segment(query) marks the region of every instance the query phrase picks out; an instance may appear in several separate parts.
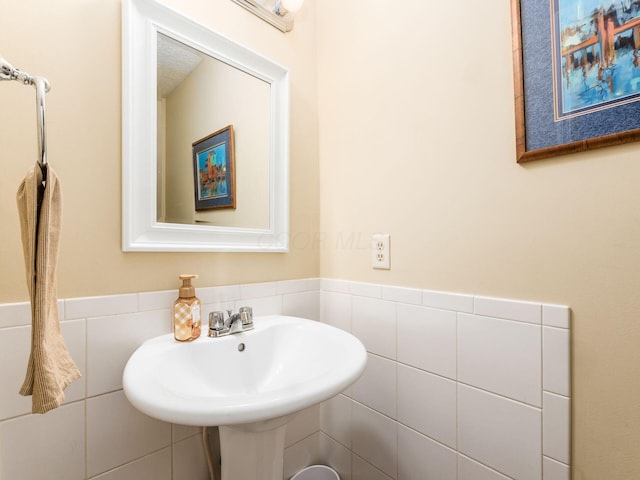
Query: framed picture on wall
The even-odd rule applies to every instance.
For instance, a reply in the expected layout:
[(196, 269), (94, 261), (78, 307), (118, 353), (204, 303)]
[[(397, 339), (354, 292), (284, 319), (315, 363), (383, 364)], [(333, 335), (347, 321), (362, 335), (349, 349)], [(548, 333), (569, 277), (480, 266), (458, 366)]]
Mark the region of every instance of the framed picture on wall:
[(230, 125), (197, 141), (192, 144), (194, 168), (195, 211), (219, 208), (236, 208), (235, 167), (233, 126)]
[(516, 124), (516, 139), (517, 161), (524, 162), (640, 140), (640, 4), (634, 0), (511, 0)]

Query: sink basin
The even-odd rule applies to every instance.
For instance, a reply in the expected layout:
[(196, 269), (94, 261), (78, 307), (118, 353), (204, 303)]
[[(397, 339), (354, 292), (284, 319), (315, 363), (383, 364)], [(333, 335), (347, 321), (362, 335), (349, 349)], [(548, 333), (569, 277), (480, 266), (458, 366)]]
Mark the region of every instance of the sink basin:
[(193, 342), (183, 343), (174, 341), (172, 333), (148, 340), (135, 351), (125, 367), (123, 378), (124, 391), (131, 404), (147, 415), (165, 421), (184, 425), (207, 426), (233, 425), (260, 422), (288, 415), (333, 397), (354, 382), (363, 371), (366, 363), (366, 350), (360, 341), (349, 333), (322, 323), (295, 317), (274, 315), (254, 318), (255, 329), (221, 338), (209, 338), (205, 334)]

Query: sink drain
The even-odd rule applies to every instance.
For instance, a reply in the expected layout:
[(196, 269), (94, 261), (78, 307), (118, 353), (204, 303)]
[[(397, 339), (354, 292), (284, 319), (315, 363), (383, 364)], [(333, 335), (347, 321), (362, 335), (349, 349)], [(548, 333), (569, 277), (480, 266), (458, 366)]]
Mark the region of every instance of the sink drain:
[(239, 352), (241, 352), (245, 350), (245, 345), (244, 343), (240, 343), (237, 348)]

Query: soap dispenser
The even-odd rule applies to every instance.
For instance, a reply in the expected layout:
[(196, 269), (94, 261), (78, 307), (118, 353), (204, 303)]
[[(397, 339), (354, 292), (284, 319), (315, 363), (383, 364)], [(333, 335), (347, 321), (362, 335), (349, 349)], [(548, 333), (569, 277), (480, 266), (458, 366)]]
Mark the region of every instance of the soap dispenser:
[(185, 275), (179, 277), (183, 283), (179, 290), (179, 296), (174, 305), (174, 338), (178, 341), (191, 341), (199, 337), (201, 333), (201, 305), (199, 300), (195, 295), (195, 289), (191, 284), (191, 280), (199, 277), (196, 275)]

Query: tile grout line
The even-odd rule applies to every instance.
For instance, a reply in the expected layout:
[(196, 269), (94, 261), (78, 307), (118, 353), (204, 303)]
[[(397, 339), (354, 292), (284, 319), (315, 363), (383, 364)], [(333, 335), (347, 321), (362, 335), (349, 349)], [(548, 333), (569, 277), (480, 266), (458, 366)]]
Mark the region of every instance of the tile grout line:
[(455, 372), (456, 392), (455, 390), (456, 399), (455, 422), (455, 433), (456, 443), (455, 447), (456, 453), (456, 480), (459, 476), (459, 457), (460, 453), (459, 446), (460, 442), (459, 435), (459, 384), (458, 380), (459, 374), (458, 370), (459, 342), (458, 330), (459, 318), (459, 312), (456, 312), (455, 321), (455, 337), (456, 341), (455, 348), (455, 359), (456, 365)]
[[(87, 319), (84, 319), (84, 351), (85, 371), (84, 394), (83, 403), (84, 401), (84, 447), (85, 445), (84, 454), (84, 477), (88, 479), (88, 454), (89, 450), (88, 427), (88, 404), (89, 372), (89, 368), (88, 333), (89, 323)], [(67, 314), (66, 307), (66, 302), (65, 305), (65, 319)]]
[(539, 441), (540, 449), (540, 467), (541, 477), (544, 478), (544, 433), (545, 435), (544, 422), (545, 415), (544, 408), (544, 360), (545, 356), (544, 353), (545, 349), (544, 334), (544, 324), (543, 307), (541, 307), (541, 317), (540, 340), (540, 400), (541, 404), (540, 427), (540, 431), (541, 433)]
[(395, 357), (394, 361), (395, 371), (395, 400), (394, 398), (395, 407), (396, 437), (395, 442), (396, 446), (395, 471), (395, 479), (398, 479), (399, 475), (399, 455), (400, 451), (399, 438), (399, 427), (400, 423), (398, 419), (399, 415), (398, 408), (399, 388), (398, 371), (398, 364), (399, 366), (398, 357), (399, 350), (398, 339), (399, 322), (398, 313), (398, 303), (394, 301), (395, 305), (394, 311), (395, 315)]

